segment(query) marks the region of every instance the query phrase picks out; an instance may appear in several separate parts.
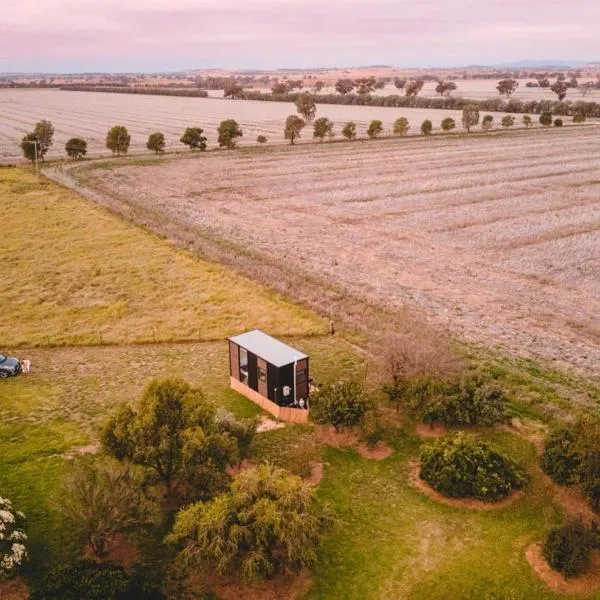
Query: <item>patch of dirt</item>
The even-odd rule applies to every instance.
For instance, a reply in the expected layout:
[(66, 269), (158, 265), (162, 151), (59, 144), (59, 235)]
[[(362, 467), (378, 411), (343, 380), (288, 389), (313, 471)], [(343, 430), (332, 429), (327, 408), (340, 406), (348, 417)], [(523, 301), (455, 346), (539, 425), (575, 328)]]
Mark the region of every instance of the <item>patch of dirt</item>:
[(310, 475), (305, 479), (309, 484), (315, 486), (319, 484), (322, 480), (324, 473), (324, 464), (320, 462), (318, 463), (313, 463), (311, 466), (311, 470)]
[(358, 445), (359, 441), (357, 432), (353, 430), (348, 430), (336, 432), (334, 426), (318, 426), (316, 433), (317, 440), (321, 443), (336, 447), (353, 447)]
[(386, 443), (379, 441), (374, 447), (370, 447), (363, 443), (358, 446), (358, 451), (360, 455), (364, 458), (372, 460), (382, 460), (389, 457), (393, 454), (393, 450)]
[(0, 598), (3, 600), (26, 600), (29, 596), (29, 591), (25, 583), (21, 579), (17, 578), (18, 579), (12, 579), (4, 582), (0, 582)]
[(253, 585), (234, 580), (226, 581), (222, 578), (212, 577), (208, 578), (209, 587), (216, 593), (220, 600), (296, 600), (302, 597), (309, 589), (311, 582), (308, 571), (304, 571), (296, 576), (280, 577)]
[(564, 512), (566, 516), (572, 519), (579, 519), (589, 526), (593, 521), (598, 522), (599, 518), (597, 514), (593, 511), (584, 495), (577, 488), (562, 486), (555, 482), (538, 467), (538, 471), (546, 483), (553, 490), (553, 500)]
[(432, 424), (418, 423), (415, 428), (415, 431), (418, 436), (424, 438), (438, 438), (443, 436), (448, 433), (448, 429), (444, 425), (440, 424)]
[(285, 427), (286, 425), (284, 422), (276, 421), (268, 417), (263, 415), (260, 420), (259, 424), (256, 430), (257, 433), (260, 433), (280, 429)]
[(579, 577), (567, 579), (551, 568), (543, 556), (541, 543), (534, 543), (526, 549), (525, 556), (529, 564), (544, 583), (553, 590), (563, 593), (568, 593), (590, 595), (600, 589), (600, 552), (594, 552), (592, 556), (590, 568), (588, 572)]
[(84, 554), (87, 559), (100, 563), (109, 562), (122, 566), (126, 571), (131, 571), (135, 565), (139, 563), (139, 550), (135, 541), (130, 535), (118, 533), (109, 541), (106, 554), (100, 557), (95, 554), (89, 545), (85, 546)]
[(506, 498), (497, 502), (486, 502), (476, 499), (466, 499), (450, 498), (445, 496), (431, 487), (425, 481), (420, 478), (420, 461), (417, 459), (412, 459), (409, 464), (409, 484), (432, 499), (452, 507), (469, 509), (474, 510), (497, 510), (502, 509), (512, 504), (523, 495), (523, 490), (516, 490)]

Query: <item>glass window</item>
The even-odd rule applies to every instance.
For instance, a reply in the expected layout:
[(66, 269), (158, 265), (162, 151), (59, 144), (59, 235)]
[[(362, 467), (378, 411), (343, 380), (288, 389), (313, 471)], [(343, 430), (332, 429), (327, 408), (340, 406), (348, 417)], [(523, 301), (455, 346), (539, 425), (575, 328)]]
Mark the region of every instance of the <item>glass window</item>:
[(259, 367), (258, 368), (258, 377), (259, 381), (264, 382), (266, 382), (267, 378), (267, 376), (266, 372), (263, 368)]
[(246, 349), (240, 347), (239, 357), (240, 369), (240, 381), (248, 386), (248, 354)]

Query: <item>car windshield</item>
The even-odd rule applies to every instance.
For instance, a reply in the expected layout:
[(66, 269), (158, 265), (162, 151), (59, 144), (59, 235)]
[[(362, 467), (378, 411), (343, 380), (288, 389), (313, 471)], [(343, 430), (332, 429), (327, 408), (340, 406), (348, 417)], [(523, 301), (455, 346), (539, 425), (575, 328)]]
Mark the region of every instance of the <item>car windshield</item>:
[(0, 354), (0, 363), (4, 362), (5, 361), (7, 357), (3, 355)]

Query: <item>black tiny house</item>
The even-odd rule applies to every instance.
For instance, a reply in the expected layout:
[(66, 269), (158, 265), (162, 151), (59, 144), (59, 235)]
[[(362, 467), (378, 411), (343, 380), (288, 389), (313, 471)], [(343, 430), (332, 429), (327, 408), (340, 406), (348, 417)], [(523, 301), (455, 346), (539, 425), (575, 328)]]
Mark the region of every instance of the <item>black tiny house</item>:
[(243, 334), (229, 338), (230, 375), (232, 388), (241, 393), (275, 416), (284, 421), (301, 422), (308, 422), (309, 368), (309, 356), (258, 330), (254, 330)]

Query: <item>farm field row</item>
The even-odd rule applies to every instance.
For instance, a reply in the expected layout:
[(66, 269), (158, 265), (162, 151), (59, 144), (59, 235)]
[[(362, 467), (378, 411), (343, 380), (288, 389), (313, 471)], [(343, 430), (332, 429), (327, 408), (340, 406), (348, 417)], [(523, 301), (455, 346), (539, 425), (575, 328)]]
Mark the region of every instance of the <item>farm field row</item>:
[[(255, 144), (257, 135), (265, 135), (270, 142), (284, 142), (284, 123), (288, 115), (296, 113), (296, 107), (290, 102), (234, 101), (215, 98), (193, 98), (44, 90), (0, 90), (0, 161), (16, 160), (23, 156), (19, 145), (22, 138), (41, 119), (50, 120), (56, 128), (54, 143), (47, 157), (65, 157), (64, 145), (71, 137), (83, 137), (88, 142), (88, 154), (95, 156), (106, 156), (110, 154), (105, 147), (106, 132), (115, 124), (125, 125), (131, 136), (130, 152), (147, 152), (146, 145), (149, 133), (159, 130), (165, 134), (167, 149), (186, 150), (179, 140), (186, 127), (198, 126), (203, 128), (210, 147), (217, 144), (217, 126), (222, 120), (232, 118), (238, 121), (244, 133), (239, 145)], [(404, 115), (409, 121), (412, 134), (420, 134), (421, 123), (426, 119), (431, 120), (435, 130), (441, 130), (440, 123), (445, 117), (453, 117), (460, 126), (462, 112), (427, 109), (404, 109), (383, 107), (318, 105), (317, 117), (327, 117), (336, 123), (335, 132), (339, 138), (343, 124), (349, 121), (356, 122), (358, 136), (365, 136), (370, 120), (381, 119), (385, 134), (391, 135), (394, 121)], [(312, 139), (312, 128), (307, 127), (302, 135), (303, 139)], [(498, 126), (502, 113), (488, 113), (493, 115)]]
[(600, 375), (599, 328), (600, 219), (597, 157), (600, 147), (597, 127), (586, 127), (471, 138), (392, 140), (273, 149), (265, 152), (214, 153), (196, 160), (169, 160), (142, 166), (86, 170), (92, 186), (164, 215), (171, 222), (189, 228), (199, 228), (284, 264), (289, 272), (317, 273), (326, 279), (386, 307), (399, 307), (408, 302), (424, 309), (436, 323), (442, 323), (468, 340), (505, 348), (520, 355), (544, 357)]

